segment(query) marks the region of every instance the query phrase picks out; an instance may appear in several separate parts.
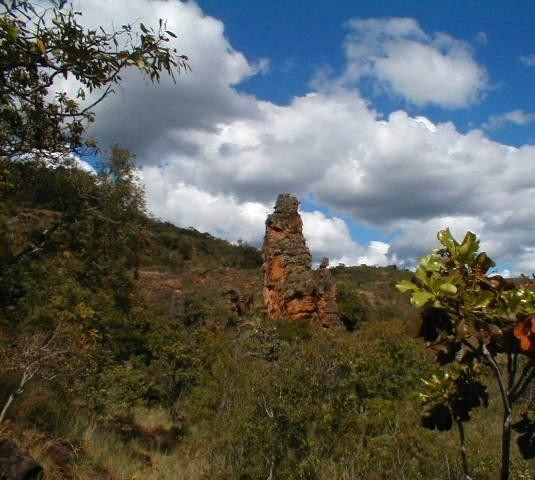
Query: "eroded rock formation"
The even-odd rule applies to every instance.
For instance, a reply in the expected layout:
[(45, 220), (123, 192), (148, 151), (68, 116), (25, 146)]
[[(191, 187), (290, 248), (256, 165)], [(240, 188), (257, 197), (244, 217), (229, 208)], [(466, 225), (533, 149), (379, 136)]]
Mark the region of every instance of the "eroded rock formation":
[(6, 439), (0, 439), (0, 479), (5, 480), (37, 480), (42, 478), (43, 468), (31, 457), (16, 444), (10, 440)]
[(268, 316), (274, 318), (302, 319), (307, 318), (318, 321), (327, 328), (339, 320), (335, 298), (336, 294), (328, 266), (328, 260), (324, 259), (318, 271), (312, 270), (311, 256), (302, 232), (302, 221), (298, 211), (299, 201), (289, 194), (280, 194), (277, 200), (274, 212), (267, 217), (263, 251), (264, 284), (263, 294)]

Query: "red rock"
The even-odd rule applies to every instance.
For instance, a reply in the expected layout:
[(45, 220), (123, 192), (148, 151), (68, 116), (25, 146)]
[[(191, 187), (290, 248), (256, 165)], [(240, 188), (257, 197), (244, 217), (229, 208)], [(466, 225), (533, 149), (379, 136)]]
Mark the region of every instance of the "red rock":
[(312, 270), (311, 256), (302, 232), (302, 221), (298, 211), (299, 201), (289, 194), (280, 194), (277, 200), (274, 213), (270, 214), (266, 221), (266, 231), (263, 248), (264, 278), (263, 295), (268, 317), (273, 318), (287, 318), (291, 320), (309, 319), (320, 323), (327, 328), (340, 320), (336, 304), (336, 292), (328, 267), (328, 260), (324, 259), (319, 270)]

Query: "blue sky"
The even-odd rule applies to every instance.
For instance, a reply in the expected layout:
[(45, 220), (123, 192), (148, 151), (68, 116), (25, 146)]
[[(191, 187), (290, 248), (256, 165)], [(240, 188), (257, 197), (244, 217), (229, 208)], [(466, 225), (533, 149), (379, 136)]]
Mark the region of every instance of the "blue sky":
[[(424, 115), (435, 121), (452, 121), (463, 131), (482, 124), (493, 114), (519, 109), (535, 112), (535, 96), (534, 92), (535, 70), (526, 67), (518, 58), (533, 54), (535, 42), (535, 2), (527, 0), (523, 1), (474, 0), (434, 2), (410, 1), (298, 1), (273, 0), (268, 2), (240, 0), (228, 2), (217, 0), (201, 0), (199, 4), (205, 12), (223, 20), (227, 34), (234, 47), (245, 53), (248, 58), (269, 58), (271, 67), (270, 75), (252, 77), (239, 86), (240, 90), (251, 93), (260, 98), (284, 104), (297, 95), (303, 95), (309, 91), (309, 82), (316, 69), (328, 66), (339, 72), (344, 68), (345, 60), (342, 45), (347, 32), (346, 22), (352, 18), (407, 17), (416, 19), (425, 31), (442, 31), (473, 44), (475, 57), (488, 70), (492, 89), (483, 100), (464, 109), (444, 109), (431, 106), (419, 109), (403, 100), (384, 95), (370, 96), (375, 107), (385, 114), (400, 108), (413, 114)], [(507, 125), (490, 133), (492, 137), (512, 145), (535, 143), (535, 128), (515, 128)]]
[(166, 18), (179, 39), (173, 41), (178, 51), (189, 55), (192, 71), (179, 77), (176, 84), (166, 80), (153, 87), (134, 71), (127, 73), (119, 93), (100, 106), (91, 133), (105, 145), (114, 141), (136, 152), (151, 213), (181, 226), (191, 226), (234, 241), (241, 239), (260, 246), (266, 214), (271, 210), (278, 192), (299, 195), (307, 240), (315, 258), (328, 256), (336, 262), (410, 266), (436, 244), (436, 230), (449, 226), (458, 237), (470, 229), (482, 237), (484, 249), (512, 273), (535, 271), (535, 97), (532, 86), (535, 80), (534, 2), (464, 2), (381, 1), (368, 2), (200, 0), (196, 2), (133, 0), (77, 0), (87, 25), (142, 21), (155, 26), (159, 18)]

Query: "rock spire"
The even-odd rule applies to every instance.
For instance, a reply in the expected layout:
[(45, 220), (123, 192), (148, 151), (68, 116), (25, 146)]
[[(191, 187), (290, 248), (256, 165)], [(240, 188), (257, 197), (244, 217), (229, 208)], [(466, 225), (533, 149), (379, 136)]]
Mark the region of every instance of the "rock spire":
[(339, 321), (339, 316), (336, 305), (336, 292), (328, 266), (328, 259), (323, 260), (319, 270), (312, 270), (311, 256), (302, 232), (302, 221), (298, 212), (299, 200), (288, 194), (280, 194), (277, 199), (274, 212), (267, 217), (263, 249), (264, 275), (263, 295), (268, 317), (295, 320), (308, 318), (319, 322), (326, 328)]

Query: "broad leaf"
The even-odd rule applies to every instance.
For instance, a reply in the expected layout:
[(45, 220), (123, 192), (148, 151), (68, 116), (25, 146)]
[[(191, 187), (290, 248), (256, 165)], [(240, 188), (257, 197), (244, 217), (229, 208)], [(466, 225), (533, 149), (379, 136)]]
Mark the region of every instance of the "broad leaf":
[(408, 291), (416, 290), (419, 288), (415, 284), (408, 280), (402, 280), (396, 284), (396, 288), (401, 292), (404, 293)]
[(421, 290), (414, 292), (411, 299), (411, 303), (417, 308), (420, 308), (424, 306), (431, 301), (434, 297), (431, 293)]
[(438, 232), (437, 237), (441, 244), (445, 246), (448, 250), (452, 256), (457, 256), (457, 251), (458, 243), (453, 237), (448, 227), (447, 229)]
[(467, 261), (475, 254), (479, 247), (479, 242), (475, 234), (471, 232), (467, 232), (463, 241), (458, 250), (458, 255), (459, 253), (460, 260)]
[(435, 272), (439, 272), (444, 266), (442, 257), (438, 255), (434, 254), (430, 254), (425, 256), (419, 261), (419, 265), (423, 268), (428, 271)]
[(448, 296), (454, 296), (457, 292), (457, 287), (454, 285), (450, 283), (443, 283), (439, 288), (441, 293)]

